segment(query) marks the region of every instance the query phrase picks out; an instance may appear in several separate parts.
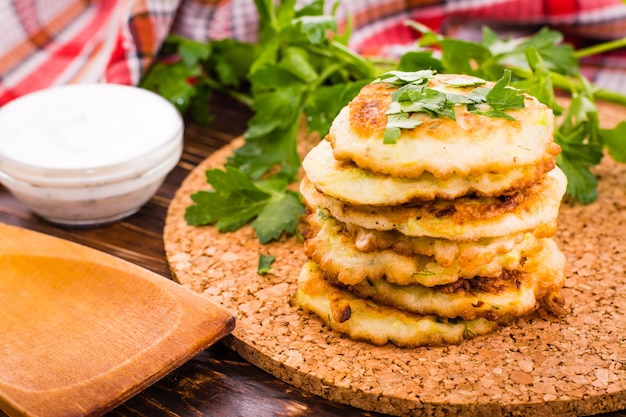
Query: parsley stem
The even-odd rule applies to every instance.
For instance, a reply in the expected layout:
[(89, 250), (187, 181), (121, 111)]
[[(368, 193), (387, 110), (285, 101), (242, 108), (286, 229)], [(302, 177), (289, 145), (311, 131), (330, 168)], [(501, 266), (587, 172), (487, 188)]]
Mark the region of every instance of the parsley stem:
[(374, 68), (370, 61), (339, 42), (331, 41), (328, 47), (330, 53), (332, 53), (336, 58), (341, 60), (347, 64), (352, 64), (354, 70), (358, 70), (361, 74), (352, 74), (358, 78), (367, 78), (371, 79), (374, 78), (375, 72)]
[(204, 77), (201, 81), (214, 90), (223, 92), (224, 93), (244, 104), (249, 107), (252, 105), (253, 99), (248, 93), (234, 89), (230, 88), (226, 88), (221, 84), (217, 81), (212, 79), (209, 77)]
[[(556, 89), (563, 90), (571, 93), (582, 89), (583, 87), (579, 80), (569, 77), (554, 72), (550, 72), (550, 77), (553, 84)], [(607, 101), (626, 106), (626, 95), (620, 93), (599, 88), (594, 89), (594, 97), (597, 99)], [(520, 78), (527, 79), (532, 78), (533, 75), (531, 71), (520, 67), (511, 67), (510, 69), (515, 76)]]
[(607, 101), (626, 106), (626, 95), (618, 93), (614, 91), (603, 89), (597, 89), (594, 94), (595, 98), (602, 100)]
[(394, 70), (398, 65), (398, 60), (390, 58), (372, 56), (367, 58), (369, 62), (373, 65), (376, 73), (376, 75), (386, 72)]
[(585, 48), (581, 48), (575, 51), (574, 52), (574, 56), (578, 59), (602, 53), (621, 48), (626, 47), (626, 37), (622, 38), (611, 41), (605, 42)]

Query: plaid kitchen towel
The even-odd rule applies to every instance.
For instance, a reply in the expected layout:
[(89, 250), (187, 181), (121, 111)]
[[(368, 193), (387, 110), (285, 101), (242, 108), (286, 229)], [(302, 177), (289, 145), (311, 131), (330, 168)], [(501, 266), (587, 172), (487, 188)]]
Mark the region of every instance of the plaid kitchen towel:
[[(82, 82), (104, 82), (134, 85), (138, 83), (157, 53), (165, 37), (171, 32), (198, 40), (208, 40), (229, 37), (244, 41), (254, 42), (258, 27), (257, 15), (253, 0), (0, 0), (0, 105), (29, 92), (55, 85)], [(626, 36), (626, 5), (623, 0), (342, 0), (337, 11), (337, 17), (341, 25), (350, 15), (353, 22), (351, 47), (366, 55), (392, 55), (415, 43), (416, 33), (403, 24), (408, 19), (418, 21), (440, 32), (457, 36), (475, 36), (476, 30), (481, 24), (496, 25), (514, 31), (532, 30), (547, 25), (559, 30), (574, 42), (594, 42)], [(626, 93), (626, 52), (611, 54), (586, 63), (592, 67), (591, 78), (601, 86)], [(326, 1), (329, 11), (334, 1)], [(303, 5), (308, 1), (302, 0), (297, 3)]]
[(93, 0), (0, 0), (0, 102), (0, 106), (23, 94), (50, 86), (81, 82), (107, 82), (132, 85), (137, 84), (168, 34), (180, 0)]

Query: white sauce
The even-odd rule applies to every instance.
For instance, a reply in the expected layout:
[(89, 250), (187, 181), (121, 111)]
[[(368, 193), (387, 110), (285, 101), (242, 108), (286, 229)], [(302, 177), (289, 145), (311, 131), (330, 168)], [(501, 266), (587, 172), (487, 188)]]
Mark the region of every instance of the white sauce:
[(90, 169), (132, 161), (171, 141), (181, 129), (181, 119), (171, 104), (156, 94), (139, 88), (107, 84), (65, 86), (44, 90), (22, 97), (0, 108), (0, 155), (20, 163), (47, 169)]
[(48, 89), (19, 98), (0, 108), (0, 182), (37, 214), (53, 222), (68, 225), (98, 225), (118, 220), (135, 212), (154, 194), (170, 170), (177, 164), (182, 152), (183, 121), (175, 107), (156, 94), (135, 87), (107, 84), (81, 84)]

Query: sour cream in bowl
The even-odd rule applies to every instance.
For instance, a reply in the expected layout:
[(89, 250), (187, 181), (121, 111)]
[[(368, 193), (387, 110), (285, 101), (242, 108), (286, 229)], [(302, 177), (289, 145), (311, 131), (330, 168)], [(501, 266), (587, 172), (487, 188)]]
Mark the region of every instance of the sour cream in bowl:
[(142, 88), (112, 84), (76, 84), (51, 88), (28, 94), (12, 101), (0, 108), (0, 182), (36, 214), (54, 223), (77, 226), (96, 226), (120, 220), (136, 212), (151, 198), (181, 157), (183, 145), (183, 119), (174, 106), (158, 95)]

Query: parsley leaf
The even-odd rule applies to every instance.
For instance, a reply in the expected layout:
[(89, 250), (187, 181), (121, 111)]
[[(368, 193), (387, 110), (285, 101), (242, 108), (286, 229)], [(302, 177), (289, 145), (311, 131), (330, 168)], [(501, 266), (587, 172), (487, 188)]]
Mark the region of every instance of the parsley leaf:
[[(516, 120), (504, 111), (506, 110), (524, 108), (524, 95), (520, 90), (508, 87), (511, 78), (511, 74), (510, 70), (505, 70), (502, 77), (496, 83), (492, 88), (478, 87), (470, 92), (470, 97), (476, 104), (470, 106), (468, 106), (473, 114), (479, 114), (491, 117), (499, 117), (511, 120)], [(481, 110), (475, 106), (483, 103), (489, 104), (490, 109), (486, 110)]]
[(504, 72), (502, 78), (499, 79), (491, 90), (486, 94), (487, 103), (493, 108), (497, 110), (516, 109), (524, 108), (524, 99), (525, 97), (523, 93), (517, 89), (508, 87), (511, 80), (511, 71), (507, 69)]
[(401, 56), (396, 69), (402, 71), (411, 71), (412, 69), (423, 68), (427, 68), (437, 72), (443, 72), (444, 68), (441, 60), (435, 57), (433, 51), (429, 50), (421, 50), (417, 51), (408, 51)]
[(576, 153), (562, 153), (557, 156), (557, 162), (560, 167), (568, 178), (567, 190), (567, 194), (571, 196), (576, 196), (576, 199), (583, 204), (588, 204), (596, 200), (598, 196), (597, 189), (598, 180), (589, 170), (589, 165), (576, 160)]
[(443, 81), (444, 84), (454, 87), (459, 87), (457, 88), (465, 87), (478, 86), (486, 83), (486, 81), (480, 78), (476, 77), (471, 77), (460, 76), (452, 78)]
[(578, 74), (579, 68), (577, 60), (574, 54), (574, 50), (570, 44), (563, 43), (563, 35), (557, 31), (546, 28), (542, 28), (535, 34), (529, 38), (522, 41), (509, 53), (507, 59), (510, 60), (512, 55), (519, 55), (521, 62), (526, 50), (531, 48), (536, 50), (546, 64), (549, 70), (562, 74), (574, 76)]
[(185, 112), (189, 106), (192, 99), (197, 93), (197, 88), (192, 81), (202, 74), (198, 67), (188, 67), (182, 59), (180, 61), (168, 64), (157, 62), (151, 66), (150, 70), (142, 82), (142, 87), (156, 92), (167, 99), (177, 107), (181, 112)]
[(399, 113), (393, 113), (388, 115), (388, 120), (386, 128), (384, 134), (383, 142), (386, 144), (392, 144), (396, 143), (397, 138), (401, 135), (400, 129), (411, 129), (416, 127), (423, 123), (417, 119), (410, 119), (408, 113), (397, 112)]
[(290, 234), (294, 234), (299, 223), (300, 217), (306, 211), (298, 193), (292, 191), (280, 192), (281, 186), (272, 194), (272, 198), (268, 200), (264, 210), (259, 213), (256, 219), (252, 224), (261, 243), (266, 243), (280, 238), (283, 232)]
[(343, 84), (325, 85), (318, 86), (314, 91), (310, 91), (304, 104), (304, 112), (306, 115), (308, 130), (319, 132), (320, 137), (324, 137), (328, 132), (330, 126), (335, 117), (346, 103), (358, 94), (362, 87), (368, 83), (367, 79)]
[(617, 161), (622, 163), (626, 163), (626, 121), (622, 121), (612, 129), (601, 129), (601, 135), (608, 150), (610, 155)]
[(403, 86), (408, 84), (417, 85), (424, 85), (428, 83), (428, 80), (434, 78), (435, 74), (434, 70), (405, 71), (399, 71), (389, 71), (381, 75), (371, 83), (379, 83), (383, 82), (389, 84)]
[(266, 243), (273, 239), (279, 238), (283, 232), (294, 233), (300, 216), (304, 213), (304, 205), (296, 194), (286, 190), (286, 183), (276, 179), (264, 181), (253, 181), (236, 167), (226, 166), (225, 170), (213, 169), (206, 171), (207, 182), (213, 185), (213, 190), (202, 190), (190, 195), (194, 204), (186, 208), (185, 219), (189, 225), (206, 225), (215, 223), (216, 228), (223, 232), (236, 230), (256, 217), (257, 219), (252, 225), (261, 243)]
[(268, 255), (260, 254), (258, 261), (257, 272), (260, 275), (265, 275), (271, 270), (272, 264), (275, 260), (276, 259), (274, 255)]
[(446, 117), (456, 121), (455, 106), (465, 104), (470, 112), (490, 117), (499, 117), (511, 120), (515, 119), (504, 110), (524, 108), (524, 96), (522, 92), (514, 88), (508, 87), (511, 77), (510, 70), (505, 70), (501, 79), (491, 88), (480, 86), (486, 82), (480, 78), (466, 77), (459, 77), (449, 80), (450, 85), (459, 87), (476, 86), (468, 95), (446, 93), (426, 86), (429, 79), (434, 78), (434, 72), (430, 70), (423, 70), (413, 72), (391, 71), (380, 76), (374, 82), (383, 82), (401, 87), (391, 93), (391, 102), (387, 112), (387, 123), (383, 139), (384, 144), (394, 144), (401, 134), (401, 129), (412, 129), (423, 123), (418, 119), (409, 117), (414, 113), (425, 113), (433, 117)]
[(480, 44), (463, 40), (449, 38), (445, 38), (441, 40), (442, 54), (442, 64), (447, 72), (457, 74), (464, 74), (480, 76), (480, 73), (475, 70), (473, 66), (475, 62), (483, 62), (489, 55), (489, 50), (484, 46)]
[(411, 113), (422, 112), (427, 113), (434, 117), (438, 117), (440, 115), (444, 115), (455, 120), (455, 114), (452, 107), (454, 103), (448, 100), (448, 95), (437, 90), (429, 88), (420, 87), (410, 84), (400, 88), (391, 94), (392, 101), (389, 112), (394, 113), (400, 112), (405, 113)]
[(218, 89), (227, 91), (244, 102), (248, 101), (247, 95), (235, 90), (244, 89), (249, 85), (247, 78), (248, 69), (251, 64), (251, 57), (256, 54), (256, 46), (229, 39), (214, 41), (209, 44), (188, 39), (175, 35), (170, 35), (165, 41), (160, 56), (165, 57), (155, 62), (141, 81), (140, 87), (155, 91), (171, 102), (183, 113), (190, 111), (194, 120), (207, 124), (211, 119), (211, 115), (207, 111), (207, 103), (211, 96), (212, 91)]
[(535, 48), (529, 47), (525, 52), (529, 67), (532, 73), (532, 77), (518, 80), (514, 83), (515, 87), (527, 90), (529, 95), (533, 96), (543, 103), (549, 106), (553, 111), (555, 115), (561, 115), (563, 110), (556, 99), (554, 83), (550, 75), (550, 71), (547, 64)]

